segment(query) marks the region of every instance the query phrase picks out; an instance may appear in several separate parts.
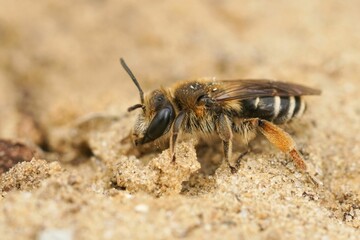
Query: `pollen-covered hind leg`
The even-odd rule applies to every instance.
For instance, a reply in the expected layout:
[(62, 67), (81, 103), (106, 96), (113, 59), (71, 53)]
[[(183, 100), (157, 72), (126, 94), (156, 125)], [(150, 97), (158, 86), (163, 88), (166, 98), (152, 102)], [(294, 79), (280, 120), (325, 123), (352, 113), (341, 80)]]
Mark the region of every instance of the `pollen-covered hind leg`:
[(234, 166), (230, 163), (232, 154), (232, 141), (233, 135), (231, 125), (231, 123), (227, 116), (223, 114), (221, 114), (217, 123), (217, 131), (223, 143), (223, 148), (225, 160), (229, 167), (232, 173), (236, 173), (238, 169), (238, 166)]
[(265, 120), (259, 119), (249, 119), (253, 124), (254, 126), (258, 128), (261, 133), (274, 145), (283, 152), (290, 155), (296, 167), (302, 172), (307, 173), (311, 181), (317, 185), (323, 184), (315, 177), (315, 171), (311, 167), (307, 165), (300, 154), (296, 148), (295, 143), (291, 136), (282, 129), (270, 122)]

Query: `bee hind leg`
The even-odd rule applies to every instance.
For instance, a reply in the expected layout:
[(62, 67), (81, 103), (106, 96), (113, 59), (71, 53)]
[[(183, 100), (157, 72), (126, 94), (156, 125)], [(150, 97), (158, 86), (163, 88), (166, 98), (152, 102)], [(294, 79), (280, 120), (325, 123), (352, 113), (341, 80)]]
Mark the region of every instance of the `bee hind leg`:
[(302, 172), (307, 174), (311, 181), (316, 185), (322, 185), (321, 181), (316, 178), (314, 169), (312, 169), (312, 166), (308, 166), (303, 159), (301, 155), (296, 148), (295, 143), (291, 136), (282, 129), (270, 122), (265, 120), (256, 118), (257, 119), (249, 119), (267, 139), (274, 145), (283, 152), (289, 154), (298, 170)]
[(236, 173), (238, 170), (238, 165), (232, 166), (231, 162), (230, 164), (232, 153), (232, 141), (233, 135), (231, 126), (231, 122), (225, 114), (221, 114), (217, 123), (217, 131), (223, 143), (223, 148), (225, 160), (228, 165), (230, 169), (231, 173)]

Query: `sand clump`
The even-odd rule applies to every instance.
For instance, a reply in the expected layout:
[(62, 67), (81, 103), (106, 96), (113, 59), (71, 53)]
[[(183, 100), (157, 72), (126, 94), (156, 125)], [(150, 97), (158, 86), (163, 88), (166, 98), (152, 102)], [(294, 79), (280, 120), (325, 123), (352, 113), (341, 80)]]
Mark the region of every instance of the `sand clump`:
[(180, 194), (183, 188), (183, 182), (188, 181), (193, 174), (200, 168), (200, 164), (196, 159), (196, 155), (194, 147), (191, 143), (186, 144), (184, 143), (179, 145), (177, 149), (180, 153), (176, 155), (176, 162), (169, 161), (170, 155), (168, 150), (153, 159), (145, 166), (139, 161), (135, 159), (123, 159), (117, 164), (111, 166), (117, 186), (132, 193), (140, 191), (146, 192), (158, 197), (163, 195)]
[(43, 180), (49, 178), (50, 176), (60, 172), (61, 166), (56, 162), (50, 163), (50, 164), (43, 160), (32, 159), (30, 162), (23, 162), (18, 164), (9, 171), (9, 172), (2, 174), (1, 179), (0, 186), (1, 192), (6, 192), (14, 190), (28, 191), (39, 187), (39, 186)]

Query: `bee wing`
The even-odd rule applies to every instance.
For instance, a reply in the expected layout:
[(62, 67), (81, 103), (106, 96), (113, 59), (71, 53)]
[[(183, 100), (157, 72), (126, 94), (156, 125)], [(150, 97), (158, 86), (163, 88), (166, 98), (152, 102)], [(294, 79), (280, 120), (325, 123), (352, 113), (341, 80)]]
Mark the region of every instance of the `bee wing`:
[(217, 92), (216, 90), (212, 96), (218, 101), (237, 100), (241, 100), (254, 98), (259, 97), (282, 96), (290, 96), (313, 95), (318, 95), (322, 92), (319, 90), (303, 86), (298, 84), (282, 82), (278, 81), (261, 79), (259, 80), (246, 80), (222, 80), (218, 81), (221, 86)]

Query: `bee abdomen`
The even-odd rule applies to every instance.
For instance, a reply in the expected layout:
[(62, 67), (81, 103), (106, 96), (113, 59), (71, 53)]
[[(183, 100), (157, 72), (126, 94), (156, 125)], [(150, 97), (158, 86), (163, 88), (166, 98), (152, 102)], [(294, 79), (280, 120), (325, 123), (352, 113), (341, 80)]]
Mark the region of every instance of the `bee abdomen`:
[(287, 122), (293, 118), (300, 117), (303, 113), (306, 106), (304, 100), (299, 96), (287, 96), (285, 97), (275, 96), (273, 97), (260, 97), (252, 99), (244, 100), (242, 102), (243, 109), (242, 113), (242, 117), (259, 118), (271, 121), (277, 124), (282, 124)]

